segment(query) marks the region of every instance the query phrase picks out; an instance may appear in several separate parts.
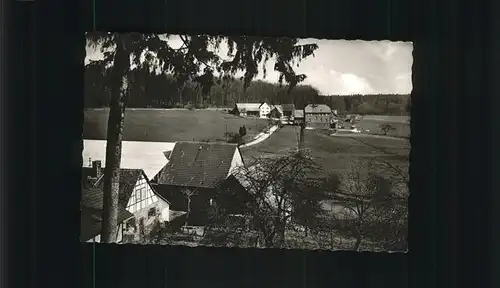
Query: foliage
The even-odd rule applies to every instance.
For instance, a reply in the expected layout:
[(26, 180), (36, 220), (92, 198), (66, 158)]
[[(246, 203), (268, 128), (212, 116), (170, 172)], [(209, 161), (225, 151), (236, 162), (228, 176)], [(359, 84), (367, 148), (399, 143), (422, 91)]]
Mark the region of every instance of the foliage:
[(240, 127), (239, 130), (239, 134), (242, 138), (243, 137), (245, 136), (247, 132), (246, 133), (246, 128), (244, 125)]
[(366, 239), (377, 242), (386, 249), (391, 250), (405, 250), (406, 245), (407, 225), (407, 203), (408, 191), (407, 183), (397, 181), (396, 177), (391, 180), (373, 172), (372, 163), (364, 164), (360, 162), (355, 162), (349, 172), (345, 174), (342, 183), (342, 189), (344, 193), (337, 195), (336, 198), (346, 210), (345, 217), (337, 218), (337, 220), (342, 220), (342, 224), (335, 227), (345, 235), (356, 239), (353, 249), (358, 250), (361, 246), (362, 241)]
[(369, 103), (365, 102), (364, 102), (360, 104), (354, 109), (354, 112), (361, 115), (374, 114), (375, 114), (375, 109)]
[(396, 130), (395, 129), (392, 125), (385, 123), (384, 124), (380, 124), (379, 126), (380, 130), (384, 132), (384, 135), (388, 135), (386, 134), (390, 131)]
[[(176, 78), (171, 74), (157, 74), (146, 69), (140, 68), (130, 71), (130, 77), (135, 80), (130, 83), (127, 107), (144, 108), (150, 107), (157, 108), (184, 108), (181, 104), (181, 98), (184, 103), (190, 102), (194, 105), (209, 105), (219, 107), (234, 107), (235, 102), (267, 102), (271, 104), (285, 104), (293, 102), (298, 109), (302, 109), (310, 103), (326, 104), (340, 113), (355, 113), (355, 108), (361, 103), (358, 97), (354, 96), (324, 95), (319, 95), (319, 91), (310, 85), (297, 85), (288, 95), (286, 87), (260, 80), (251, 81), (247, 90), (244, 90), (243, 81), (237, 78), (230, 77), (222, 82), (218, 77), (214, 77), (214, 83), (206, 97), (202, 95), (202, 89), (196, 89), (197, 85), (192, 80), (187, 80), (180, 94), (181, 87), (176, 83)], [(86, 66), (85, 75), (85, 106), (92, 108), (106, 107), (109, 102), (110, 94), (109, 73), (105, 74), (95, 63)], [(406, 106), (409, 99), (408, 95), (364, 95), (363, 98), (375, 108), (374, 114), (397, 115), (409, 115)]]
[[(305, 79), (307, 75), (297, 74), (293, 71), (292, 65), (313, 54), (318, 47), (314, 44), (298, 45), (298, 40), (289, 38), (263, 38), (246, 36), (228, 37), (201, 35), (179, 36), (183, 44), (180, 48), (172, 48), (166, 40), (170, 35), (131, 33), (126, 34), (103, 32), (86, 33), (87, 45), (95, 48), (99, 46), (104, 58), (98, 61), (91, 61), (90, 65), (96, 65), (106, 73), (110, 71), (111, 86), (110, 109), (108, 124), (106, 152), (106, 172), (104, 178), (103, 205), (102, 238), (104, 243), (114, 242), (117, 234), (119, 171), (120, 167), (125, 108), (130, 100), (130, 89), (129, 84), (135, 82), (130, 72), (133, 63), (137, 68), (147, 71), (158, 71), (162, 74), (173, 74), (177, 85), (180, 103), (183, 103), (182, 93), (186, 87), (187, 79), (197, 84), (194, 88), (206, 96), (209, 92), (214, 83), (214, 74), (215, 70), (222, 78), (231, 76), (240, 71), (244, 71), (244, 89), (247, 89), (251, 81), (257, 74), (259, 65), (274, 57), (276, 62), (274, 69), (279, 73), (279, 84), (286, 83), (289, 91)], [(220, 45), (223, 41), (227, 43), (229, 60), (223, 60), (216, 53)]]
[[(318, 178), (320, 167), (314, 163), (308, 155), (291, 151), (288, 155), (272, 158), (258, 158), (245, 167), (241, 167), (234, 173), (246, 189), (245, 204), (242, 209), (242, 215), (248, 215), (250, 220), (246, 222), (247, 227), (238, 227), (247, 231), (257, 231), (260, 243), (267, 247), (283, 247), (285, 239), (285, 231), (289, 228), (299, 225), (313, 228), (320, 220), (321, 216), (324, 212), (320, 202), (328, 197), (324, 189), (324, 179)], [(224, 211), (219, 210), (216, 219), (227, 219), (228, 215)]]
[(240, 145), (244, 144), (243, 138), (244, 137), (240, 135), (242, 134), (231, 132), (227, 132), (226, 135), (228, 144), (229, 143), (231, 143)]

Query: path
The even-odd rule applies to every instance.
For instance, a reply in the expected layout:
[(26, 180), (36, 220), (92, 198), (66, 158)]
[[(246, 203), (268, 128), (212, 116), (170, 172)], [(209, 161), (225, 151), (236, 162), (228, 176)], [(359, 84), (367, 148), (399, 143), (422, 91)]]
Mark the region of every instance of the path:
[(240, 146), (240, 148), (243, 148), (257, 144), (265, 140), (271, 136), (274, 132), (278, 130), (278, 125), (277, 125), (270, 127), (269, 132), (262, 132), (255, 136), (254, 140), (250, 142)]

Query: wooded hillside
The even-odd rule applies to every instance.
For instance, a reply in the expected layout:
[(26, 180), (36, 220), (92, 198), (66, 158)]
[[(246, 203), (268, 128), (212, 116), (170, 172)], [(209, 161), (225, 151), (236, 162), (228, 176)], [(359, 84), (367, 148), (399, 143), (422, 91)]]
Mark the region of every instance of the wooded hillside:
[[(175, 78), (171, 75), (158, 75), (151, 73), (146, 69), (137, 69), (130, 72), (129, 97), (127, 107), (134, 108), (183, 108), (187, 106), (196, 108), (219, 107), (233, 107), (235, 102), (267, 102), (271, 104), (277, 104), (294, 103), (299, 110), (311, 103), (320, 104), (326, 104), (342, 113), (397, 115), (408, 115), (411, 104), (409, 95), (388, 95), (384, 94), (374, 95), (351, 95), (347, 96), (331, 95), (321, 95), (317, 89), (309, 85), (298, 85), (288, 95), (286, 87), (280, 87), (279, 85), (258, 80), (252, 82), (246, 92), (243, 88), (243, 81), (237, 78), (225, 79), (214, 78), (214, 83), (208, 95), (203, 95), (201, 88), (197, 83), (189, 82), (180, 88), (176, 83)], [(98, 65), (87, 65), (85, 75), (85, 108), (96, 108), (107, 107), (110, 95), (109, 78)]]

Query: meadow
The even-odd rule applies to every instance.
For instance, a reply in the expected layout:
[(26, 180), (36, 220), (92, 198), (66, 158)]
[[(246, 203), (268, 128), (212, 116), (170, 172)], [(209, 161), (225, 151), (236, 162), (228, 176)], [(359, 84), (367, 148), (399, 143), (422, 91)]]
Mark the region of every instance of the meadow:
[[(124, 137), (124, 141), (141, 141), (164, 142), (187, 141), (220, 141), (225, 139), (225, 132), (238, 133), (240, 127), (244, 125), (247, 129), (247, 135), (243, 138), (247, 142), (251, 141), (256, 135), (270, 125), (267, 119), (245, 118), (233, 115), (223, 111), (207, 110), (163, 109), (139, 109), (131, 108), (126, 110), (125, 114)], [(101, 140), (105, 140), (107, 131), (107, 122), (109, 109), (87, 109), (84, 114), (84, 124), (83, 131), (84, 139)]]
[(410, 124), (408, 116), (399, 116), (377, 115), (365, 115), (361, 119), (354, 124), (359, 128), (365, 133), (369, 134), (384, 135), (384, 132), (380, 128), (380, 124), (387, 124), (391, 125), (395, 129), (387, 132), (387, 136), (406, 138), (410, 138)]
[[(409, 165), (409, 159), (410, 145), (408, 140), (403, 138), (387, 137), (377, 137), (369, 135), (358, 135), (350, 137), (333, 137), (316, 130), (304, 130), (304, 144), (306, 149), (310, 151), (312, 158), (327, 171), (342, 174), (350, 170), (353, 162), (357, 160), (367, 162), (372, 159), (377, 159), (385, 161), (397, 166), (401, 169), (407, 170)], [(286, 126), (276, 132), (263, 142), (249, 147), (242, 148), (242, 153), (246, 161), (250, 161), (255, 157), (262, 155), (283, 155), (292, 149), (297, 148), (298, 134), (298, 127)]]

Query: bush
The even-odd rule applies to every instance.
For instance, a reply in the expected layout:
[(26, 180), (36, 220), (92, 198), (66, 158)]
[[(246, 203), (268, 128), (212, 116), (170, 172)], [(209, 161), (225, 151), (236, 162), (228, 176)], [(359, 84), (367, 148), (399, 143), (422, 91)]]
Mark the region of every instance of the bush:
[(235, 133), (229, 132), (226, 134), (227, 138), (227, 143), (235, 143), (239, 145), (245, 144), (244, 143), (243, 138), (239, 133)]
[(240, 127), (239, 130), (239, 134), (242, 138), (243, 137), (247, 134), (246, 129), (246, 128), (244, 125)]
[(189, 103), (185, 105), (184, 108), (189, 110), (193, 110), (195, 108), (194, 105), (193, 105), (190, 103)]

